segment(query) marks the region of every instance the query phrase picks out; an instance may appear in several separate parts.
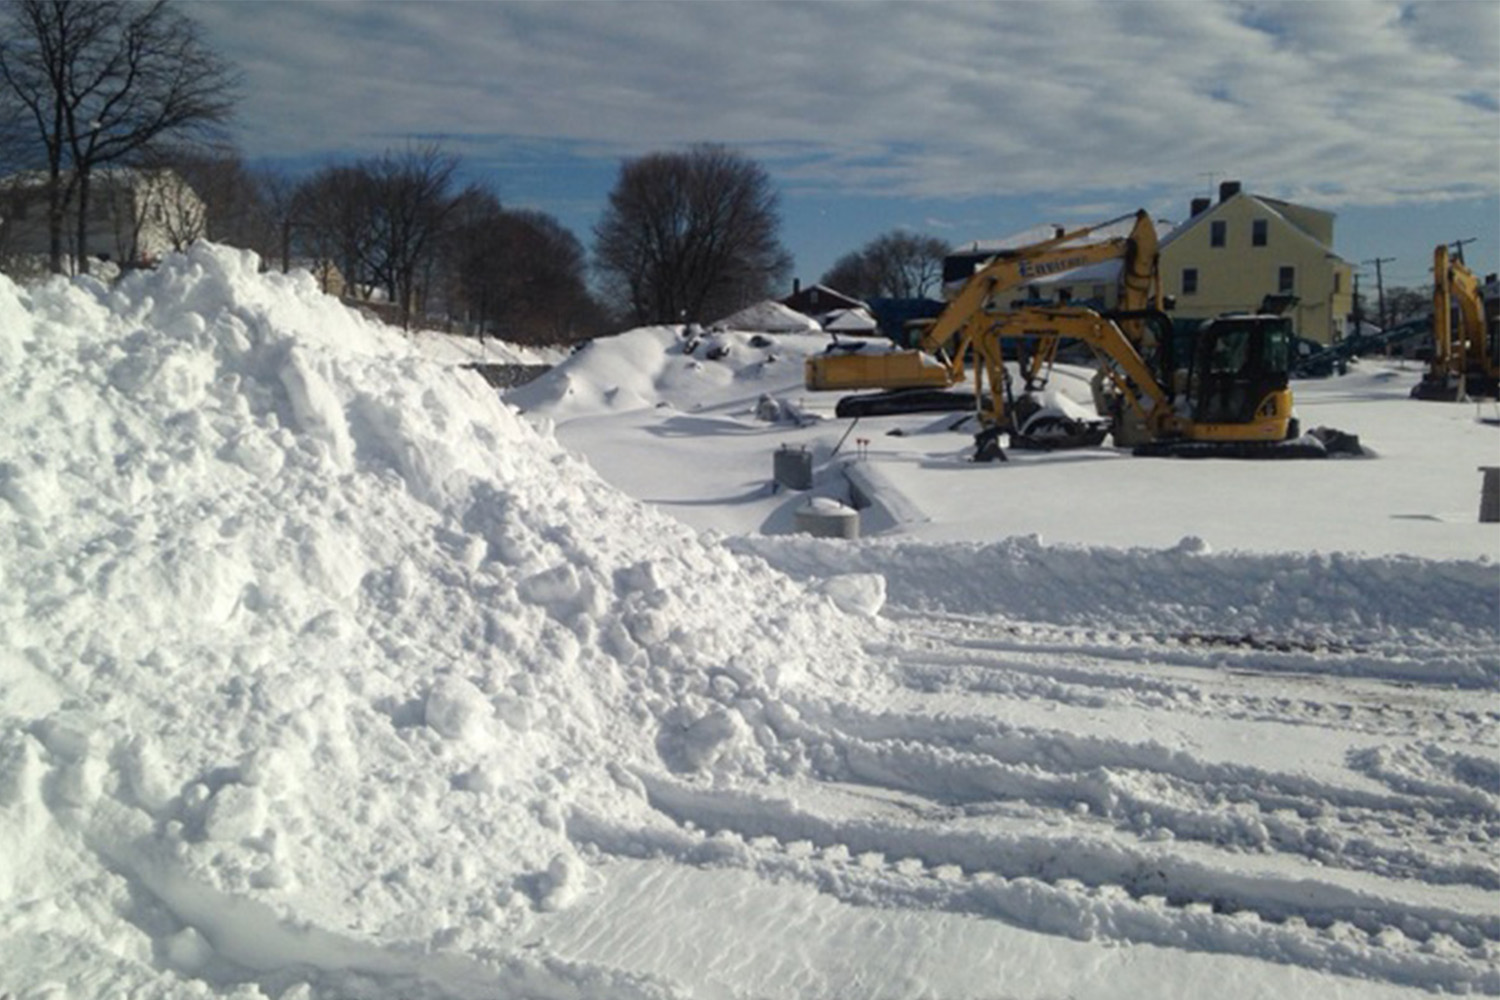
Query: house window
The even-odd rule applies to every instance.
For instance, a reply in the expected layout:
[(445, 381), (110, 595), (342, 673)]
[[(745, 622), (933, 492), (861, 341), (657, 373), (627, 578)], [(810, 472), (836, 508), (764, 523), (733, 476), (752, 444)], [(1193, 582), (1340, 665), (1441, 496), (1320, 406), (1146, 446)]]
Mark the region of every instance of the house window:
[(1182, 290), (1182, 294), (1187, 295), (1196, 294), (1198, 290), (1198, 269), (1194, 268), (1184, 268), (1182, 272), (1182, 279), (1181, 284)]
[(1278, 290), (1280, 294), (1290, 294), (1294, 291), (1295, 281), (1295, 267), (1291, 266), (1283, 266), (1279, 268)]
[(1333, 291), (1336, 295), (1341, 292), (1342, 280), (1341, 282), (1342, 274), (1338, 271), (1334, 271), (1333, 276)]
[(1252, 224), (1252, 245), (1258, 247), (1263, 247), (1267, 245), (1268, 237), (1268, 227), (1267, 220), (1263, 219), (1255, 219)]
[(1222, 247), (1226, 245), (1227, 227), (1227, 223), (1222, 220), (1211, 221), (1210, 234), (1210, 242), (1212, 247)]

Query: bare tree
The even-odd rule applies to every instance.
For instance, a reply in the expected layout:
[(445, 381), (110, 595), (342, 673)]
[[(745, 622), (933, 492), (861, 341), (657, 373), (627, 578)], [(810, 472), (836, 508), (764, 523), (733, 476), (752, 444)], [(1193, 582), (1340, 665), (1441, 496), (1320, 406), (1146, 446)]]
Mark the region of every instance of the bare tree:
[(445, 291), (451, 313), (476, 326), (481, 334), (496, 327), (499, 304), (504, 297), (502, 265), (497, 261), (501, 251), (494, 234), (505, 212), (499, 199), (491, 190), (481, 186), (474, 186), (461, 193), (454, 207), (450, 237), (445, 243), (443, 268), (446, 281)]
[(603, 315), (588, 290), (586, 278), (587, 265), (585, 250), (575, 236), (549, 215), (532, 211), (509, 211), (500, 219), (499, 233), (503, 256), (502, 315), (520, 342), (567, 343), (599, 333)]
[(921, 298), (935, 293), (942, 274), (942, 262), (948, 251), (948, 245), (940, 239), (903, 230), (893, 230), (875, 238), (859, 250), (839, 258), (820, 282), (857, 298)]
[(314, 260), (330, 262), (341, 274), (344, 286), (342, 293), (350, 297), (367, 297), (374, 281), (375, 235), (373, 223), (374, 181), (368, 169), (362, 166), (328, 166), (297, 186), (289, 202), (283, 224), (283, 267), (294, 248)]
[(344, 276), (346, 288), (358, 297), (368, 298), (376, 288), (384, 291), (406, 325), (422, 306), (440, 262), (442, 245), (464, 199), (452, 190), (460, 160), (434, 145), (423, 145), (346, 165), (326, 167), (297, 187), (286, 222), (286, 232), (307, 255), (334, 261)]
[(880, 297), (882, 293), (881, 281), (870, 260), (863, 251), (853, 251), (840, 256), (831, 268), (819, 279), (821, 284), (857, 299), (867, 299)]
[(634, 322), (678, 322), (688, 319), (711, 319), (770, 295), (791, 273), (791, 257), (779, 241), (778, 198), (766, 173), (757, 163), (721, 146), (699, 145), (684, 153), (657, 153), (624, 163), (604, 213), (595, 229), (595, 255), (599, 270), (613, 292), (626, 302)]
[(202, 42), (197, 24), (163, 0), (143, 4), (121, 0), (8, 0), (0, 46), (0, 86), (23, 113), (46, 169), (50, 267), (56, 273), (64, 270), (64, 227), (70, 201), (78, 212), (75, 251), (78, 261), (86, 260), (90, 185), (93, 171), (103, 165), (129, 161), (154, 143), (170, 138), (182, 141), (216, 133), (232, 113), (237, 83), (228, 66)]
[[(184, 224), (170, 235), (178, 242), (195, 235), (217, 242), (255, 251), (265, 260), (275, 259), (281, 251), (281, 232), (280, 189), (287, 182), (273, 171), (249, 169), (236, 151), (227, 147), (218, 151), (175, 148), (162, 149), (146, 161), (151, 167), (169, 169), (182, 179), (193, 194), (202, 201), (204, 218), (201, 230), (194, 235), (187, 224), (190, 214), (188, 205), (181, 206), (175, 216)], [(179, 196), (187, 193), (177, 188)]]
[(586, 254), (575, 236), (549, 215), (533, 211), (507, 211), (490, 191), (473, 188), (461, 197), (445, 258), (451, 280), (450, 301), (487, 330), (510, 342), (551, 344), (575, 342), (601, 333), (605, 325), (603, 312), (588, 289)]
[(402, 313), (403, 324), (407, 325), (424, 297), (426, 267), (432, 263), (452, 217), (456, 201), (452, 186), (460, 162), (457, 156), (442, 152), (436, 145), (412, 146), (399, 153), (387, 153), (371, 167), (373, 182), (371, 203), (375, 256), (372, 262), (374, 272)]
[(1389, 318), (1393, 325), (1428, 315), (1433, 311), (1433, 289), (1430, 284), (1422, 287), (1406, 287), (1398, 286), (1387, 289), (1386, 295)]

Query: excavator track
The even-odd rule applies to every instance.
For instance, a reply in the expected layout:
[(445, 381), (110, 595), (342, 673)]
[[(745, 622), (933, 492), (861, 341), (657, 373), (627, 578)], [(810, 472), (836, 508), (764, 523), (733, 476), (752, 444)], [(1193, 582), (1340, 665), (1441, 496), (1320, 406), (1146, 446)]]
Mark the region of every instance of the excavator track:
[(1159, 441), (1138, 445), (1132, 451), (1132, 455), (1145, 457), (1204, 458), (1223, 458), (1256, 460), (1311, 459), (1326, 458), (1329, 454), (1327, 448), (1318, 443), (1300, 439), (1286, 442), (1213, 442), (1191, 441)]
[(970, 411), (975, 410), (975, 398), (973, 392), (918, 388), (859, 394), (841, 398), (835, 406), (835, 415), (839, 418), (898, 415), (912, 413)]
[(1336, 456), (1362, 456), (1366, 454), (1356, 435), (1324, 427), (1318, 427), (1299, 437), (1277, 442), (1221, 442), (1180, 440), (1147, 442), (1136, 446), (1132, 451), (1132, 455), (1148, 457), (1223, 458), (1258, 460), (1315, 459)]
[(1413, 388), (1410, 394), (1411, 398), (1426, 401), (1439, 401), (1454, 402), (1475, 399), (1491, 399), (1500, 398), (1500, 379), (1482, 376), (1469, 376), (1461, 388), (1457, 380), (1451, 377), (1437, 377), (1427, 376)]

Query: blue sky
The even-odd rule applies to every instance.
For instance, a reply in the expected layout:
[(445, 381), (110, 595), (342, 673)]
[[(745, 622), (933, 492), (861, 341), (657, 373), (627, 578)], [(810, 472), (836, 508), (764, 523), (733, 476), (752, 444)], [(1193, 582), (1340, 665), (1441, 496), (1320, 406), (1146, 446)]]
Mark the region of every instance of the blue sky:
[(836, 2), (501, 0), (198, 0), (184, 6), (246, 80), (236, 137), (247, 159), (296, 170), (399, 148), (414, 138), (437, 139), (508, 204), (550, 212), (587, 244), (623, 159), (700, 142), (725, 143), (762, 163), (780, 192), (784, 238), (802, 282), (815, 281), (841, 255), (898, 226), (958, 243), (1007, 235), (1043, 223), (1099, 222), (1144, 207), (1161, 219), (1182, 220), (1190, 200), (1234, 179), (1249, 191), (1335, 211), (1335, 251), (1355, 265), (1381, 257), (1387, 286), (1425, 283), (1435, 243), (1464, 239), (1470, 267), (1482, 274), (1500, 270), (1500, 1), (1300, 2)]

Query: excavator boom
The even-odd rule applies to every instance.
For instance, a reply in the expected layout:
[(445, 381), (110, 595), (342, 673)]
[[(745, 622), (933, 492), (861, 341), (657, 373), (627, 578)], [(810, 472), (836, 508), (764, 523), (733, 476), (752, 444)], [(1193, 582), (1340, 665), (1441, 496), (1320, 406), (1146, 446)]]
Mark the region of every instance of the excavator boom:
[(1005, 308), (1008, 293), (1045, 277), (1108, 260), (1122, 260), (1121, 307), (1134, 310), (1161, 302), (1156, 273), (1157, 235), (1148, 213), (1138, 211), (1130, 234), (1090, 240), (1098, 231), (1112, 227), (1131, 216), (1059, 233), (1047, 240), (994, 254), (950, 299), (938, 318), (923, 330), (917, 351), (831, 351), (806, 359), (804, 385), (810, 390), (882, 389), (892, 390), (949, 388), (964, 381), (972, 345), (968, 338), (976, 317), (996, 314)]
[(1434, 347), (1428, 370), (1411, 394), (1414, 399), (1451, 401), (1467, 398), (1496, 398), (1500, 390), (1500, 353), (1487, 330), (1479, 282), (1463, 263), (1452, 258), (1446, 244), (1439, 244), (1434, 251), (1433, 333)]

